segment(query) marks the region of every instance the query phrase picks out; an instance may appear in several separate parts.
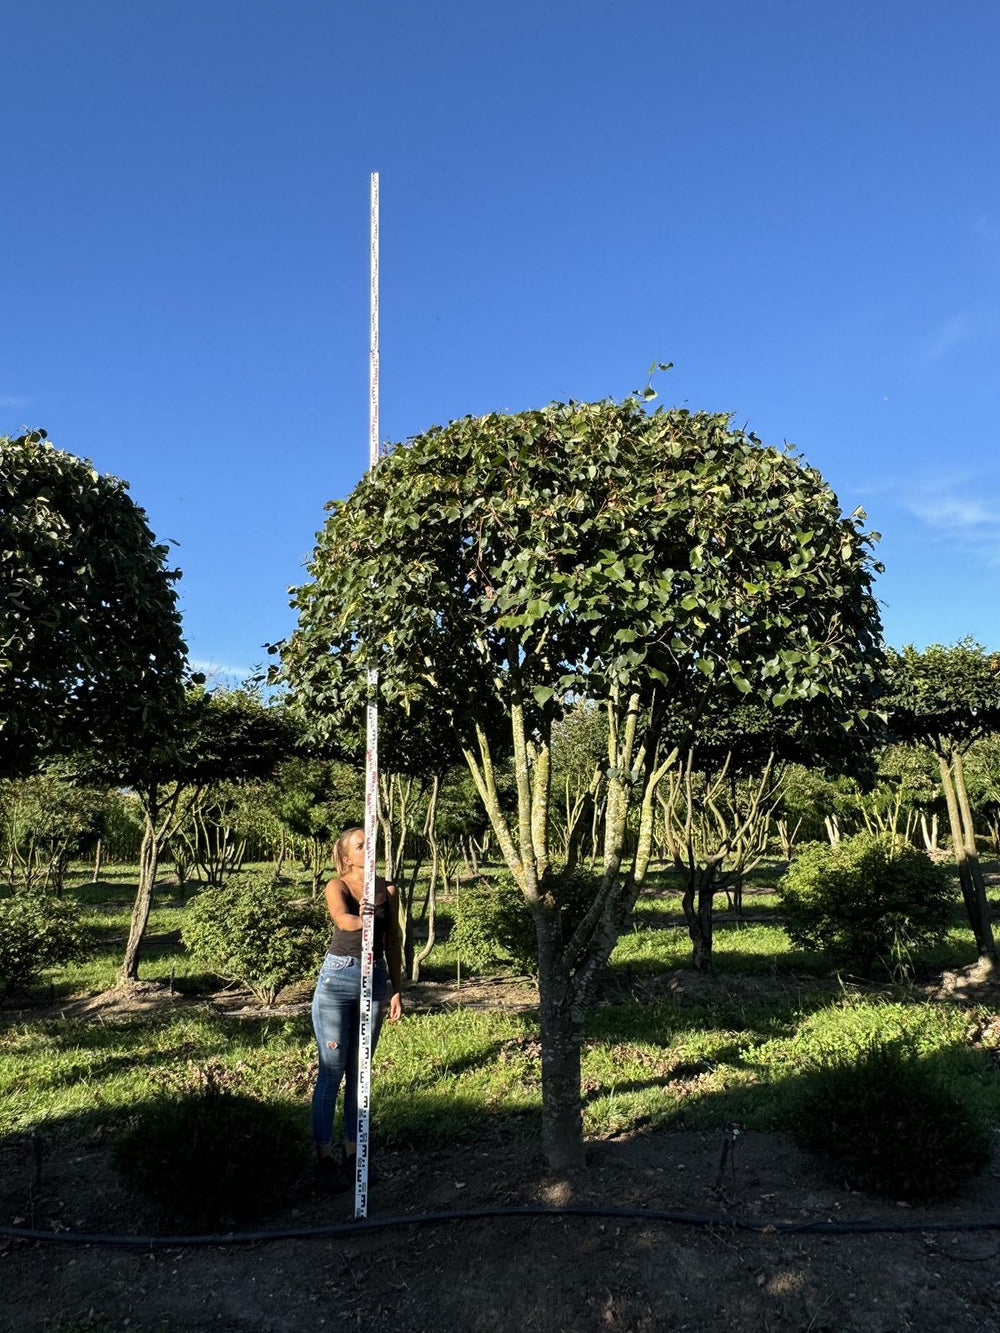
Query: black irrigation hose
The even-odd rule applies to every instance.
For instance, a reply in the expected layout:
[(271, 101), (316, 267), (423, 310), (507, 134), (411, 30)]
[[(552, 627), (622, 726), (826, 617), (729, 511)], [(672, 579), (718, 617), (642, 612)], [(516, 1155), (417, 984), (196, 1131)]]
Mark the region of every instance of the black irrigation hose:
[(0, 1237), (71, 1244), (152, 1249), (227, 1245), (356, 1235), (362, 1232), (410, 1226), (434, 1225), (447, 1222), (508, 1217), (589, 1217), (645, 1221), (700, 1228), (728, 1228), (766, 1235), (781, 1234), (812, 1235), (901, 1234), (947, 1232), (976, 1232), (1000, 1230), (1000, 1216), (981, 1221), (916, 1221), (864, 1220), (841, 1222), (766, 1221), (724, 1214), (702, 1215), (645, 1209), (574, 1205), (556, 1207), (541, 1205), (523, 1205), (480, 1208), (349, 1221), (318, 1227), (203, 1235), (155, 1236), (91, 1234), (66, 1231), (55, 1232), (0, 1225)]

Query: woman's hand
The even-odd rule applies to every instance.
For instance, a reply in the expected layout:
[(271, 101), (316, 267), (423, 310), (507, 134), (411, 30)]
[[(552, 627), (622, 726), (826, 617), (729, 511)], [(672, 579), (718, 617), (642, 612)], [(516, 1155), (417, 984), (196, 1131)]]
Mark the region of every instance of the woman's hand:
[(393, 1023), (399, 1021), (402, 1016), (402, 999), (401, 994), (397, 991), (392, 994), (390, 1001), (388, 1016), (388, 1022)]

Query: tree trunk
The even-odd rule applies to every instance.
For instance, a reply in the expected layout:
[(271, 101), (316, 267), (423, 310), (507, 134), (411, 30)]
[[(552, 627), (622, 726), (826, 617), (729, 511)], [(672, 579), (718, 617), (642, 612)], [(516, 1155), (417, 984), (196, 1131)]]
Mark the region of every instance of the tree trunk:
[(583, 1134), (580, 1068), (581, 1061), (582, 1019), (576, 1014), (569, 980), (562, 962), (558, 909), (540, 901), (534, 912), (538, 945), (541, 1036), (543, 1149), (549, 1168), (555, 1171), (567, 1171), (583, 1166), (585, 1156)]
[(964, 764), (960, 753), (955, 753), (953, 761), (954, 787), (962, 822), (965, 848), (976, 905), (976, 918), (979, 923), (979, 928), (976, 933), (980, 956), (995, 964), (997, 960), (997, 952), (991, 924), (990, 910), (977, 848), (973, 819), (964, 774)]
[(938, 755), (939, 770), (948, 813), (953, 853), (957, 865), (963, 899), (970, 924), (973, 930), (980, 957), (995, 958), (995, 948), (990, 952), (993, 942), (988, 917), (984, 921), (981, 915), (980, 905), (969, 861), (966, 840), (950, 764), (943, 756)]
[(310, 838), (310, 848), (309, 867), (311, 879), (311, 894), (314, 899), (319, 897), (324, 868), (322, 855), (323, 847), (322, 840), (315, 835)]
[(283, 825), (279, 831), (279, 845), (275, 868), (275, 880), (280, 880), (282, 875), (287, 849), (286, 831)]
[(428, 934), (427, 939), (422, 949), (410, 959), (407, 976), (415, 982), (419, 980), (420, 970), (423, 963), (431, 955), (435, 942), (436, 903), (437, 855), (435, 850), (426, 906), (426, 914), (428, 926)]
[(93, 874), (92, 879), (93, 884), (99, 882), (103, 861), (103, 842), (101, 838), (98, 838), (95, 849)]
[(920, 812), (920, 823), (925, 849), (928, 853), (936, 853), (938, 849), (938, 815), (934, 813), (929, 827), (925, 812)]
[(128, 985), (137, 980), (141, 945), (150, 914), (152, 894), (156, 877), (159, 853), (159, 840), (152, 820), (147, 816), (146, 827), (140, 852), (139, 881), (136, 899), (133, 909), (124, 959), (119, 974), (120, 984)]
[(681, 901), (693, 949), (692, 964), (695, 970), (706, 972), (711, 970), (712, 963), (713, 933), (714, 867), (689, 872), (689, 878)]

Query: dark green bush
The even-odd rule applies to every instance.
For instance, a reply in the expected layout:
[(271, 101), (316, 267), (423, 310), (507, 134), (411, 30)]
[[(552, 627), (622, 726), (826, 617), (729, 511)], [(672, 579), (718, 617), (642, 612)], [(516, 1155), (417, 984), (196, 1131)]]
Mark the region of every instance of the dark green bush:
[[(478, 972), (500, 970), (532, 975), (537, 972), (537, 949), (534, 922), (521, 891), (512, 875), (505, 871), (490, 879), (482, 878), (461, 886), (456, 905), (455, 921), (450, 938), (457, 948), (462, 964)], [(597, 875), (579, 869), (553, 876), (550, 888), (561, 908), (564, 935), (571, 934), (595, 896), (600, 880)]]
[(868, 969), (878, 961), (895, 973), (908, 971), (913, 950), (945, 939), (955, 896), (948, 871), (897, 837), (861, 833), (833, 845), (814, 843), (803, 847), (778, 886), (785, 915), (785, 927), (794, 944), (827, 951), (839, 961)]
[(837, 1177), (852, 1187), (902, 1200), (937, 1199), (956, 1192), (967, 1178), (983, 1168), (992, 1156), (989, 1131), (913, 1052), (899, 1043), (874, 1043), (860, 1052), (831, 1059), (807, 1069), (791, 1109), (791, 1129), (800, 1142), (824, 1156)]
[(0, 900), (0, 999), (26, 987), (46, 968), (68, 962), (82, 951), (83, 935), (74, 906), (36, 891), (24, 891)]
[(263, 874), (247, 874), (233, 878), (224, 886), (202, 892), (189, 907), (182, 930), (183, 944), (217, 975), (247, 985), (263, 1005), (272, 1004), (281, 988), (310, 974), (319, 964), (332, 928), (323, 901), (291, 900), (288, 891)]
[(114, 1143), (115, 1162), (129, 1186), (147, 1199), (165, 1225), (197, 1232), (232, 1228), (265, 1214), (280, 1202), (303, 1163), (303, 1135), (288, 1111), (217, 1086), (210, 1078), (200, 1090), (160, 1097), (145, 1103)]

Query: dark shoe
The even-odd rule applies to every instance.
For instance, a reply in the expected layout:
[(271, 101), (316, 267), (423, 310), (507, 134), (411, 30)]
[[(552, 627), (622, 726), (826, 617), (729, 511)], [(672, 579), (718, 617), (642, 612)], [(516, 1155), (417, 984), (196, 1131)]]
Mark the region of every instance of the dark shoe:
[(314, 1168), (314, 1185), (322, 1193), (330, 1195), (343, 1192), (348, 1188), (353, 1179), (345, 1168), (340, 1154), (335, 1154), (331, 1156), (321, 1157), (316, 1160)]

